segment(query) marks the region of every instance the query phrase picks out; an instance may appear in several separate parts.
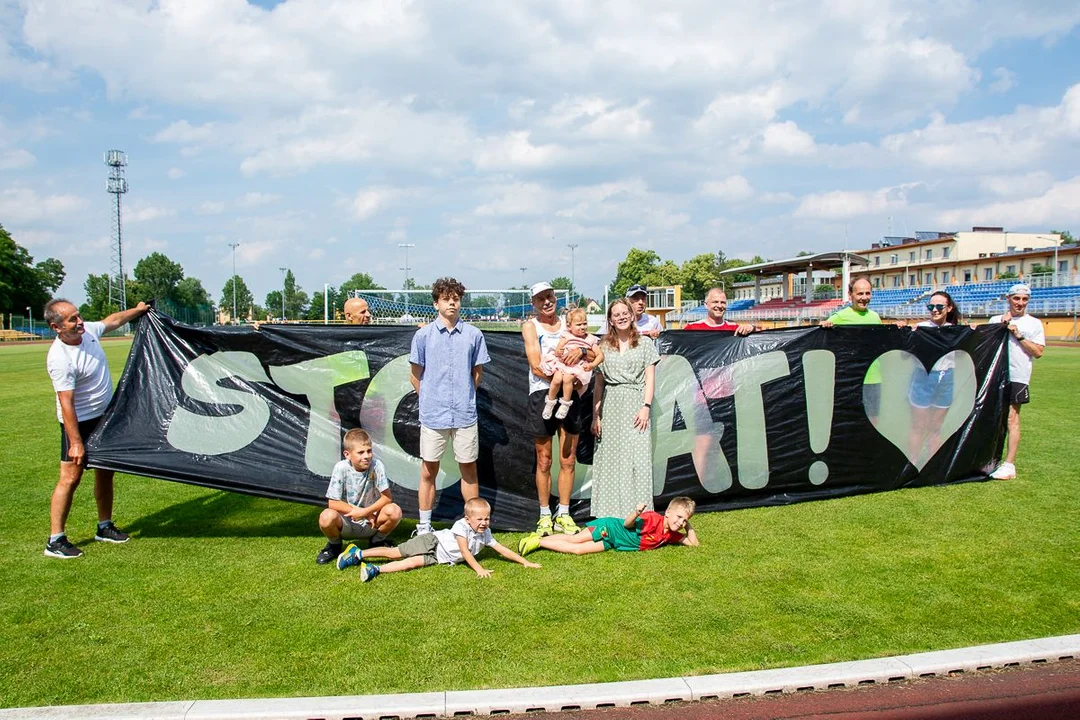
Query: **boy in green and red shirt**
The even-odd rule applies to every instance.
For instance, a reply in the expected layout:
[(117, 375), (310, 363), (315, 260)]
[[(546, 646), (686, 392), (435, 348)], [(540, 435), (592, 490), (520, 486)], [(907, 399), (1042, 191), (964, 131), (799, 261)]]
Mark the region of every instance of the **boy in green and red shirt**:
[(612, 517), (599, 518), (587, 524), (585, 529), (573, 535), (553, 535), (541, 537), (538, 533), (529, 534), (519, 542), (518, 549), (522, 556), (541, 548), (557, 552), (580, 555), (602, 552), (611, 549), (618, 551), (652, 550), (668, 544), (679, 544), (689, 546), (699, 546), (699, 541), (689, 522), (696, 508), (695, 500), (681, 495), (673, 499), (664, 514), (645, 510), (646, 503), (639, 503), (636, 509), (624, 519)]

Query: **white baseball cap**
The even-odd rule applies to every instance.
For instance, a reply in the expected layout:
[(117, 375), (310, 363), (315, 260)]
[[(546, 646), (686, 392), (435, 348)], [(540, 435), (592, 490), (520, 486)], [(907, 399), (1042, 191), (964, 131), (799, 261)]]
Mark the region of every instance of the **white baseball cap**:
[(1010, 287), (1007, 293), (1007, 296), (1022, 295), (1030, 297), (1031, 293), (1031, 290), (1029, 286), (1023, 283), (1016, 283)]
[(551, 284), (547, 282), (542, 281), (532, 285), (530, 289), (530, 296), (534, 297), (539, 294), (549, 290), (553, 289)]

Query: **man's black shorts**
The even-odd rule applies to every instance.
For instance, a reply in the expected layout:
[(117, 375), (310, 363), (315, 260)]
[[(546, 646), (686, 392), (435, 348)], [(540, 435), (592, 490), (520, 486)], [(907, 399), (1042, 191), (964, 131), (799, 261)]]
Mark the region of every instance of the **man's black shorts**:
[(530, 395), (525, 425), (525, 429), (533, 438), (552, 437), (561, 423), (567, 433), (578, 435), (585, 429), (585, 423), (591, 419), (591, 414), (586, 402), (582, 402), (577, 391), (572, 394), (573, 405), (570, 407), (566, 418), (562, 420), (554, 419), (544, 420), (542, 414), (548, 394), (548, 390), (537, 390)]
[[(102, 416), (79, 422), (78, 427), (79, 433), (85, 446), (86, 441), (98, 426), (103, 416)], [(68, 455), (70, 447), (67, 435), (63, 423), (60, 424), (61, 441), (60, 458), (61, 462), (72, 462)]]
[(1016, 382), (1009, 382), (1009, 400), (1011, 404), (1018, 405), (1026, 404), (1030, 402), (1030, 396), (1028, 384)]

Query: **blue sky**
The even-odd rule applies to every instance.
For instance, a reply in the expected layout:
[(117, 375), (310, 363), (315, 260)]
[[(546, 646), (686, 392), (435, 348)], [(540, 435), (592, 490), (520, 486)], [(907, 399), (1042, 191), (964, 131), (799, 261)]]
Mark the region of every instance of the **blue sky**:
[(61, 293), (81, 301), (85, 276), (109, 269), (110, 203), (102, 154), (113, 147), (128, 152), (130, 192), (125, 198), (125, 266), (156, 250), (179, 262), (217, 298), (232, 269), (229, 242), (238, 242), (236, 268), (259, 300), (279, 286), (284, 265), (309, 292), (365, 271), (386, 287), (400, 287), (406, 242), (412, 277), (422, 283), (450, 273), (472, 288), (502, 288), (571, 273), (570, 242), (580, 290), (598, 297), (630, 247), (650, 248), (676, 263), (703, 252), (782, 259), (803, 250), (862, 249), (883, 234), (1000, 225), (1012, 230), (1080, 229), (1080, 6), (1073, 2), (779, 2), (768, 4), (697, 2), (489, 2), (161, 0), (0, 0), (0, 221), (36, 258), (59, 257), (69, 273)]

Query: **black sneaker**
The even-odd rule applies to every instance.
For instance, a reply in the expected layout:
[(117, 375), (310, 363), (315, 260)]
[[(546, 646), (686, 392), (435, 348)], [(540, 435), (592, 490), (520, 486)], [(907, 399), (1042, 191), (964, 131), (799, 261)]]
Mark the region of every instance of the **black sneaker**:
[(68, 541), (67, 536), (62, 536), (56, 540), (48, 542), (45, 547), (44, 556), (60, 559), (72, 559), (82, 557), (83, 551)]
[(337, 558), (342, 552), (343, 547), (341, 543), (328, 542), (318, 554), (316, 560), (317, 564), (322, 565), (329, 564), (336, 561)]
[(129, 535), (120, 531), (111, 521), (104, 527), (99, 527), (94, 538), (97, 541), (112, 543), (117, 544), (125, 543), (130, 539)]
[(370, 539), (368, 547), (371, 548), (383, 547), (392, 548), (397, 547), (396, 543), (388, 537), (377, 538), (377, 536)]

